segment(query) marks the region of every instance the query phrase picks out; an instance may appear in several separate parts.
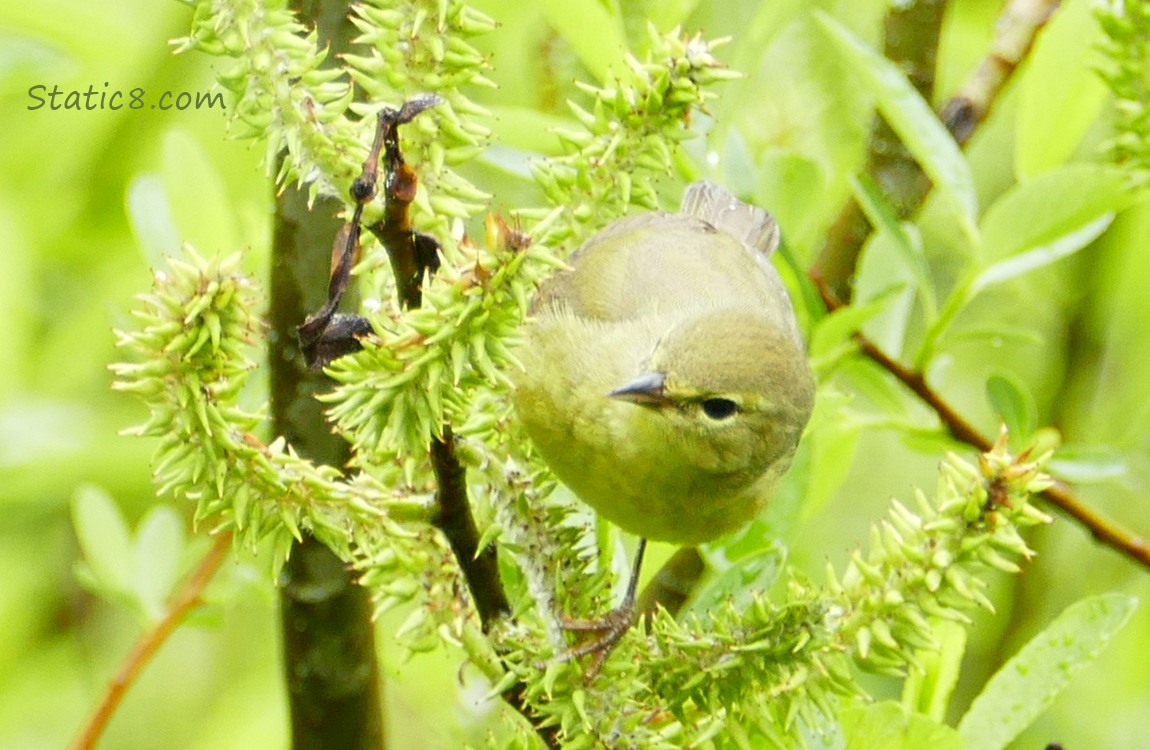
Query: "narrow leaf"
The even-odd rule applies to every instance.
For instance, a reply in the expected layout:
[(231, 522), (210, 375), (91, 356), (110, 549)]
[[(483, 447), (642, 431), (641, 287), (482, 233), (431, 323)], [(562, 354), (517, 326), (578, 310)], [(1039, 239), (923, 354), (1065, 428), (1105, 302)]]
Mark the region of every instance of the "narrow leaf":
[(988, 399), (993, 409), (1003, 421), (1012, 436), (1025, 439), (1032, 434), (1037, 425), (1037, 406), (1033, 396), (1021, 380), (1007, 372), (998, 372), (988, 378), (986, 388)]
[(1112, 446), (1071, 444), (1067, 444), (1058, 449), (1054, 457), (1048, 464), (1050, 472), (1061, 478), (1076, 483), (1095, 483), (1119, 478), (1126, 475), (1129, 470), (1126, 459), (1118, 449)]
[(822, 369), (823, 364), (820, 360), (836, 357), (840, 350), (863, 325), (867, 321), (882, 312), (905, 287), (899, 284), (889, 288), (873, 296), (864, 303), (857, 303), (839, 309), (819, 321), (813, 333), (809, 349), (812, 363), (816, 370)]
[(1093, 53), (1103, 35), (1094, 14), (1094, 4), (1089, 2), (1066, 2), (1038, 38), (1019, 85), (1019, 99), (1015, 143), (1015, 170), (1021, 178), (1033, 177), (1061, 164), (1071, 157), (1085, 134), (1095, 122), (1107, 97), (1106, 85), (1097, 72), (1097, 66), (1083, 63)]
[(112, 592), (121, 593), (131, 589), (134, 567), (130, 534), (126, 522), (111, 497), (103, 489), (90, 485), (85, 485), (78, 489), (72, 503), (73, 521), (84, 559), (95, 579), (96, 584)]
[(1114, 213), (1107, 213), (1086, 225), (1047, 244), (1036, 247), (1026, 252), (995, 264), (991, 266), (977, 276), (971, 288), (972, 296), (986, 288), (1009, 280), (1049, 265), (1082, 249), (1104, 232), (1114, 220)]
[(582, 64), (601, 81), (606, 81), (611, 61), (620, 60), (628, 49), (621, 19), (609, 10), (606, 4), (593, 0), (542, 0), (540, 6), (549, 24), (572, 48)]
[(948, 704), (961, 672), (961, 663), (966, 650), (967, 633), (964, 626), (953, 621), (937, 620), (931, 623), (935, 639), (939, 647), (935, 649), (918, 649), (916, 655), (924, 671), (912, 670), (904, 684), (902, 705), (939, 722), (944, 720)]
[(1093, 662), (1113, 636), (1128, 622), (1137, 605), (1137, 598), (1125, 594), (1111, 593), (1086, 598), (1070, 606), (1048, 627), (1027, 644), (993, 676), (957, 727), (966, 747), (984, 750), (1002, 750), (1050, 706), (1078, 671)]
[(1130, 200), (1122, 173), (1117, 169), (1103, 165), (1075, 164), (1047, 172), (1036, 178), (1019, 184), (1007, 191), (987, 209), (981, 223), (982, 240), (981, 255), (986, 263), (997, 263), (1036, 249), (1053, 246), (1124, 208)]

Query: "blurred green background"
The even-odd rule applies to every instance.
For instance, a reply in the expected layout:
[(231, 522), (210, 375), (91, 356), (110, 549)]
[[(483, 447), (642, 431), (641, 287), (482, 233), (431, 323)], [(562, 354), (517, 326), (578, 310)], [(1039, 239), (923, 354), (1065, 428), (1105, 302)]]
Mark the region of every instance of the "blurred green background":
[[(152, 267), (186, 240), (206, 254), (244, 249), (248, 271), (263, 278), (273, 197), (259, 145), (228, 139), (226, 114), (217, 110), (29, 110), (33, 85), (85, 91), (143, 90), (148, 105), (164, 92), (211, 92), (216, 70), (227, 64), (196, 54), (172, 56), (169, 40), (187, 33), (191, 10), (174, 0), (132, 0), (106, 5), (38, 0), (0, 10), (0, 573), (0, 748), (61, 748), (74, 736), (142, 627), (130, 611), (85, 592), (72, 571), (79, 556), (70, 505), (77, 492), (108, 492), (133, 525), (156, 503), (149, 477), (150, 444), (116, 434), (145, 416), (135, 400), (110, 392), (107, 364), (117, 358), (112, 328), (126, 323), (133, 296), (147, 290)], [(541, 201), (522, 174), (525, 155), (556, 148), (547, 126), (563, 122), (574, 79), (603, 72), (618, 38), (640, 39), (644, 19), (735, 38), (718, 55), (748, 76), (726, 87), (696, 128), (713, 130), (707, 146), (688, 146), (698, 168), (718, 161), (718, 178), (777, 212), (792, 253), (806, 265), (847, 192), (847, 177), (861, 162), (869, 120), (867, 104), (810, 33), (809, 6), (822, 7), (870, 41), (878, 40), (885, 1), (624, 1), (627, 24), (603, 25), (604, 3), (483, 0), (475, 3), (503, 23), (485, 40), (500, 88), (479, 95), (495, 112), (498, 143), (469, 176), (495, 195), (496, 209)], [(1150, 530), (1149, 325), (1149, 213), (1142, 206), (1126, 212), (1102, 239), (1072, 259), (981, 298), (960, 322), (970, 332), (998, 326), (1005, 335), (957, 337), (931, 380), (988, 434), (996, 422), (982, 392), (987, 375), (1002, 372), (1028, 385), (1041, 424), (1056, 424), (1079, 451), (1115, 468), (1076, 488), (1084, 500), (1135, 529)], [(209, 591), (210, 605), (166, 644), (115, 714), (102, 748), (281, 748), (286, 744), (286, 720), (277, 657), (277, 616), (266, 561), (232, 557)], [(968, 150), (984, 206), (1018, 179), (1074, 158), (1094, 159), (1110, 104), (1090, 73), (1088, 0), (1065, 3), (1046, 51), (1039, 50)], [(1066, 606), (1089, 593), (1121, 589), (1149, 599), (1150, 572), (1093, 543), (1075, 524), (1062, 519), (1032, 539), (1041, 556), (1020, 578), (997, 579), (996, 614), (977, 621), (955, 709), (959, 711), (992, 669)], [(825, 502), (810, 508), (788, 540), (793, 563), (817, 577), (827, 559), (840, 564), (893, 496), (908, 497), (913, 486), (933, 487), (939, 446), (876, 420), (853, 451), (843, 452), (844, 480)], [(1072, 748), (1150, 748), (1150, 608), (1144, 606), (1102, 657), (1015, 746), (1035, 749), (1056, 740)], [(398, 614), (380, 623), (390, 733), (395, 748), (449, 748), (481, 735), (490, 705), (477, 705), (482, 690), (451, 653), (406, 660), (390, 646)], [(948, 10), (939, 68), (940, 99), (952, 93), (985, 51), (1001, 2), (958, 0)], [(857, 366), (836, 375), (837, 386), (878, 415), (919, 407)], [(948, 273), (947, 235), (931, 223), (929, 206), (921, 224), (936, 272)]]

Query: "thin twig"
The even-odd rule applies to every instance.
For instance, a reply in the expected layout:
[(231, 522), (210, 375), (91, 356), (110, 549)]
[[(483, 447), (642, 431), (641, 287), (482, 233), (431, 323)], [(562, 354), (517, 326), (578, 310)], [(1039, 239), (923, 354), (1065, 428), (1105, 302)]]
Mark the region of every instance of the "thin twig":
[(102, 700), (77, 738), (71, 746), (72, 750), (88, 750), (94, 747), (122, 699), (142, 670), (187, 614), (201, 603), (203, 591), (219, 569), (231, 546), (232, 533), (226, 532), (217, 536), (212, 546), (173, 596), (163, 617), (138, 639), (122, 664), (120, 669), (109, 683)]
[(1143, 536), (1132, 532), (1103, 517), (1077, 499), (1064, 485), (1058, 484), (1041, 493), (1043, 498), (1080, 523), (1097, 542), (1110, 547), (1135, 560), (1145, 566), (1150, 567), (1150, 540)]
[[(421, 280), (426, 270), (438, 268), (437, 243), (414, 229), (410, 209), (418, 184), (418, 175), (405, 161), (399, 145), (398, 126), (411, 122), (416, 116), (440, 103), (437, 97), (421, 96), (406, 102), (399, 110), (385, 109), (380, 113), (378, 130), (372, 152), (352, 190), (353, 196), (362, 203), (375, 194), (378, 171), (375, 162), (382, 155), (382, 172), (386, 203), (385, 218), (369, 228), (380, 240), (388, 254), (395, 277), (397, 300), (403, 309), (415, 309), (422, 303)], [(465, 469), (456, 456), (452, 428), (444, 424), (441, 437), (432, 441), (429, 451), (438, 486), (437, 498), (438, 512), (435, 523), (447, 539), (466, 580), (485, 631), (496, 619), (510, 614), (511, 608), (502, 587), (494, 547), (480, 550), (478, 532), (468, 499)]]
[[(927, 383), (921, 372), (908, 368), (891, 357), (861, 332), (855, 332), (854, 337), (862, 354), (893, 375), (936, 413), (942, 424), (952, 437), (983, 452), (989, 450), (993, 443), (965, 419), (958, 411)], [(1150, 568), (1150, 541), (1105, 518), (1085, 505), (1064, 484), (1057, 484), (1041, 493), (1042, 498), (1084, 527), (1097, 541)], [(843, 306), (835, 300), (832, 292), (820, 278), (813, 277), (827, 307), (832, 312)]]
[(997, 33), (985, 58), (971, 76), (964, 83), (957, 94), (943, 107), (940, 117), (959, 145), (964, 145), (977, 127), (988, 115), (992, 106), (1013, 74), (1032, 49), (1038, 33), (1060, 5), (1060, 0), (1012, 0), (1002, 12), (996, 25)]

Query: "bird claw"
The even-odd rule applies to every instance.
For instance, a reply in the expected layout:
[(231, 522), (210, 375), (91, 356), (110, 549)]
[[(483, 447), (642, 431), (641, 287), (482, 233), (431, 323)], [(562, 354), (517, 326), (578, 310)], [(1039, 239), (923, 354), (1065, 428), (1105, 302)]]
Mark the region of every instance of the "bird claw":
[(634, 604), (626, 604), (607, 613), (600, 618), (587, 620), (564, 618), (561, 624), (562, 629), (589, 635), (580, 642), (568, 649), (562, 656), (563, 661), (575, 660), (591, 654), (592, 658), (584, 670), (584, 680), (589, 683), (600, 671), (607, 657), (634, 623), (636, 619), (636, 610)]

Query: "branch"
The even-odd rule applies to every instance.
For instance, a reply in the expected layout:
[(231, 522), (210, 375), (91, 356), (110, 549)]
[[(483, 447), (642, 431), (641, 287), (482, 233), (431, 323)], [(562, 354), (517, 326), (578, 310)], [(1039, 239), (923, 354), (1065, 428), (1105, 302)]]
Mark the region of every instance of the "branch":
[[(862, 354), (890, 373), (917, 396), (937, 414), (943, 426), (952, 437), (983, 452), (990, 450), (994, 443), (971, 425), (958, 411), (927, 383), (922, 373), (908, 368), (892, 358), (861, 332), (856, 332), (854, 336)], [(1150, 567), (1150, 541), (1103, 517), (1085, 505), (1064, 485), (1057, 484), (1041, 493), (1041, 497), (1083, 526), (1098, 542), (1111, 548), (1145, 566)], [(834, 294), (822, 279), (812, 276), (830, 313), (844, 306), (834, 298)]]
[[(293, 750), (339, 747), (348, 750), (377, 750), (386, 747), (384, 710), (370, 595), (333, 551), (306, 532), (301, 541), (293, 544), (279, 581), (281, 650)], [(349, 453), (347, 441), (332, 433), (316, 394), (330, 390), (331, 381), (324, 373), (308, 367), (309, 349), (293, 335), (306, 314), (326, 298), (331, 302), (332, 270), (322, 250), (341, 226), (332, 216), (341, 203), (322, 196), (311, 206), (307, 189), (287, 187), (277, 194), (270, 270), (270, 326), (267, 351), (273, 434), (285, 437), (292, 450), (318, 464), (345, 467)], [(292, 0), (297, 13), (316, 25), (319, 38), (336, 53), (349, 51), (354, 28), (347, 18), (347, 4), (334, 0)], [(278, 170), (290, 169), (307, 161), (280, 151)], [(350, 277), (351, 257), (341, 275)], [(339, 295), (347, 289), (345, 277)]]
[(439, 490), (436, 495), (440, 513), (434, 522), (448, 540), (473, 597), (482, 624), (485, 631), (498, 619), (510, 615), (511, 607), (505, 595), (499, 575), (496, 548), (490, 545), (481, 550), (479, 546), (479, 535), (468, 501), (465, 469), (455, 454), (453, 433), (445, 424), (442, 438), (431, 443), (430, 452)]
[[(351, 269), (359, 253), (360, 222), (365, 204), (375, 196), (382, 168), (385, 204), (384, 218), (368, 227), (386, 249), (396, 282), (397, 301), (404, 310), (421, 306), (423, 274), (439, 269), (438, 241), (414, 229), (410, 209), (418, 189), (418, 175), (406, 162), (400, 149), (398, 128), (442, 101), (432, 95), (412, 98), (399, 109), (385, 108), (379, 112), (376, 136), (361, 173), (349, 190), (356, 205), (351, 218), (335, 236), (326, 302), (298, 328), (299, 339), (312, 368), (324, 367), (337, 357), (360, 349), (359, 337), (371, 333), (370, 322), (358, 315), (337, 313), (338, 306), (350, 283)], [(436, 498), (438, 509), (434, 523), (447, 540), (466, 581), (484, 630), (512, 612), (499, 575), (497, 553), (493, 545), (480, 550), (480, 538), (468, 498), (466, 471), (456, 455), (452, 427), (444, 423), (441, 436), (433, 440), (428, 448), (438, 487)], [(517, 681), (501, 693), (504, 700), (528, 720), (547, 747), (559, 748), (558, 728), (542, 725), (530, 709), (525, 697), (526, 685)]]
[(120, 669), (110, 682), (102, 700), (77, 738), (71, 746), (72, 750), (88, 750), (94, 747), (124, 696), (142, 670), (189, 612), (202, 602), (201, 595), (226, 557), (232, 541), (232, 533), (226, 532), (217, 536), (211, 548), (173, 596), (163, 617), (139, 638), (125, 659)]
[(1058, 8), (1061, 0), (1012, 0), (999, 17), (996, 27), (998, 32), (985, 59), (952, 99), (942, 109), (940, 117), (959, 145), (965, 145), (978, 125), (987, 117), (992, 106), (1010, 78), (1032, 48), (1038, 33)]
[[(293, 543), (279, 583), (283, 675), (291, 725), (291, 747), (298, 750), (328, 746), (366, 750), (385, 747), (379, 677), (369, 592), (355, 583), (355, 576), (330, 549), (305, 533), (302, 542)], [(284, 436), (293, 451), (319, 465), (344, 467), (349, 451), (346, 441), (332, 433), (315, 394), (330, 390), (330, 381), (322, 372), (309, 368), (293, 333), (303, 316), (325, 294), (329, 264), (321, 249), (340, 225), (330, 215), (333, 202), (322, 202), (310, 211), (305, 191), (287, 187), (277, 198), (270, 275), (269, 315), (272, 334), (268, 340), (270, 411), (274, 434)]]
[[(369, 227), (386, 250), (395, 276), (398, 302), (403, 309), (416, 309), (422, 302), (422, 280), (425, 272), (438, 269), (438, 241), (413, 229), (410, 209), (418, 188), (418, 176), (406, 162), (400, 149), (398, 128), (441, 101), (435, 96), (422, 96), (410, 100), (397, 110), (386, 108), (379, 113), (378, 129), (372, 149), (350, 191), (357, 206), (351, 221), (337, 237), (328, 302), (301, 327), (301, 340), (313, 333), (319, 340), (328, 336), (330, 328), (313, 329), (332, 320), (335, 308), (348, 281), (358, 243), (359, 221), (363, 207), (376, 193), (381, 155), (386, 208), (384, 218)], [(431, 442), (429, 450), (439, 490), (436, 495), (439, 510), (435, 522), (448, 541), (472, 593), (483, 626), (486, 631), (496, 619), (510, 614), (511, 608), (502, 587), (494, 546), (479, 550), (479, 536), (467, 495), (466, 471), (456, 456), (451, 426), (444, 424), (441, 437)], [(354, 350), (358, 345), (353, 336), (351, 341), (335, 344), (338, 350)]]

